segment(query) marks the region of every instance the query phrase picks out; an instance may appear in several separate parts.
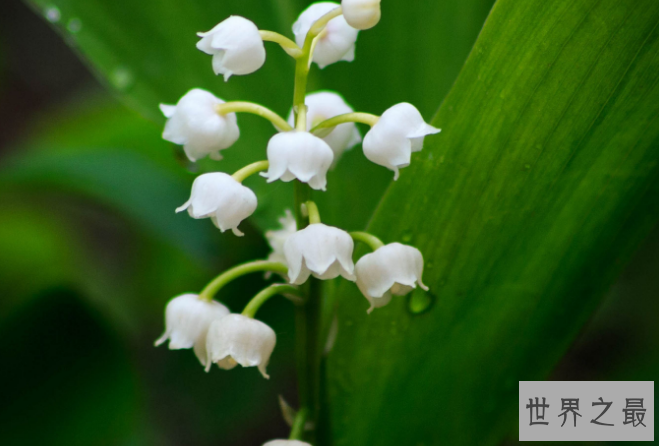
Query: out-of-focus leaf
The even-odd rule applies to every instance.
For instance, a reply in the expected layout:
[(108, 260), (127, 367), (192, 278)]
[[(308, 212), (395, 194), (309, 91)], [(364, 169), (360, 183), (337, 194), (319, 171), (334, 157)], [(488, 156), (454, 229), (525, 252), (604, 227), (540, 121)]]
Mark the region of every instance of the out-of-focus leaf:
[(184, 180), (174, 177), (161, 169), (144, 156), (122, 150), (98, 150), (79, 153), (64, 154), (58, 153), (36, 153), (23, 156), (5, 165), (0, 180), (14, 185), (59, 187), (65, 190), (83, 193), (110, 204), (141, 225), (146, 230), (153, 231), (158, 236), (176, 243), (180, 248), (198, 256), (209, 255), (209, 232), (214, 229), (205, 225), (197, 225), (195, 221), (175, 214), (173, 209), (187, 200), (189, 193), (188, 186)]
[(54, 221), (46, 213), (27, 208), (6, 196), (2, 196), (4, 208), (11, 207), (12, 211), (0, 213), (0, 281), (4, 290), (0, 302), (0, 314), (2, 318), (7, 317), (17, 303), (18, 297), (28, 297), (54, 283), (64, 283), (74, 274), (80, 250), (77, 240), (62, 228), (61, 222)]
[(497, 444), (517, 423), (517, 381), (546, 378), (636, 247), (659, 219), (659, 4), (651, 0), (631, 2), (584, 0), (524, 1), (500, 0), (495, 6), (462, 72), (433, 122), (444, 131), (428, 139), (426, 147), (388, 191), (369, 228), (388, 242), (398, 240), (420, 247), (426, 258), (425, 280), (435, 303), (424, 312), (411, 311), (406, 298), (395, 298), (391, 304), (366, 317), (366, 301), (352, 285), (339, 288), (340, 324), (337, 342), (328, 363), (331, 438), (336, 445), (450, 444), (454, 445)]
[[(291, 108), (294, 62), (273, 44), (267, 43), (267, 61), (262, 69), (250, 76), (234, 76), (226, 83), (212, 73), (210, 57), (195, 49), (196, 32), (207, 30), (229, 15), (244, 15), (263, 29), (270, 29), (291, 36), (291, 27), (297, 16), (311, 2), (302, 0), (229, 0), (220, 2), (209, 0), (149, 0), (137, 2), (126, 0), (29, 0), (30, 4), (53, 23), (71, 44), (87, 58), (94, 70), (130, 104), (144, 115), (162, 124), (163, 119), (157, 108), (159, 102), (172, 103), (192, 87), (206, 88), (226, 100), (249, 100), (263, 103), (285, 116)], [(320, 72), (313, 66), (311, 88), (335, 89), (343, 93), (349, 103), (366, 111), (379, 113), (396, 101), (412, 101), (427, 115), (433, 112), (450, 87), (475, 39), (493, 0), (453, 0), (441, 2), (425, 0), (413, 3), (388, 1), (383, 4), (383, 19), (376, 29), (360, 32), (356, 60), (352, 63), (338, 63)], [(330, 205), (329, 222), (359, 228), (365, 225), (391, 178), (389, 172), (366, 161), (356, 147), (331, 175), (327, 193), (314, 194), (322, 204)], [(264, 159), (267, 140), (273, 133), (273, 127), (259, 118), (240, 115), (241, 139), (229, 150), (224, 151), (225, 159), (220, 163), (205, 161), (199, 163), (202, 171), (212, 170), (233, 171), (250, 162)], [(259, 198), (259, 207), (252, 220), (262, 229), (273, 227), (284, 208), (291, 208), (293, 204), (291, 184), (266, 185), (263, 179), (249, 179), (247, 185), (255, 189)], [(333, 212), (337, 204), (351, 202), (356, 198), (360, 199), (350, 212)], [(427, 26), (418, 26), (420, 17)]]
[(99, 317), (70, 293), (60, 291), (49, 293), (1, 325), (0, 331), (3, 341), (0, 350), (4, 363), (0, 375), (5, 385), (3, 389), (3, 403), (0, 407), (0, 435), (3, 445), (14, 446), (30, 444), (75, 445), (105, 444), (110, 445), (127, 444), (140, 445), (153, 443), (147, 440), (146, 418), (143, 410), (144, 406), (135, 373), (124, 345)]

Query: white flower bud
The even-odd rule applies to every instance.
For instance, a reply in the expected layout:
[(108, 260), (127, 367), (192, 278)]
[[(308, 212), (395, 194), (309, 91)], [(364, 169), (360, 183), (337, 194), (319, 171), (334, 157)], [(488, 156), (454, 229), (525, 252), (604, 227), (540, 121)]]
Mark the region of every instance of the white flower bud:
[[(350, 62), (354, 60), (355, 44), (358, 35), (358, 31), (349, 25), (343, 16), (338, 16), (329, 21), (324, 31), (318, 36), (313, 55), (312, 61), (316, 63), (321, 69), (328, 65), (342, 60)], [(296, 43), (302, 48), (307, 34), (313, 23), (327, 13), (341, 5), (333, 2), (321, 2), (312, 4), (304, 11), (300, 15), (297, 20), (293, 25), (293, 32), (295, 36)]]
[(411, 158), (411, 153), (422, 150), (424, 137), (430, 134), (438, 134), (441, 130), (425, 123), (419, 111), (412, 105), (408, 103), (399, 103), (386, 110), (364, 138), (363, 147), (364, 154), (370, 161), (388, 168), (395, 172), (394, 181), (399, 177), (399, 168), (409, 166)]
[[(306, 95), (305, 102), (307, 108), (307, 131), (320, 122), (338, 115), (349, 113), (354, 111), (344, 100), (341, 96), (333, 92), (317, 92)], [(328, 134), (322, 138), (330, 147), (334, 153), (334, 159), (333, 164), (336, 164), (339, 158), (344, 151), (360, 143), (362, 139), (358, 129), (355, 123), (344, 123), (337, 126)], [(293, 110), (292, 109), (288, 118), (288, 123), (293, 127), (295, 118)]]
[(257, 71), (265, 62), (266, 54), (263, 41), (255, 24), (248, 19), (238, 16), (230, 16), (209, 31), (196, 34), (203, 38), (196, 44), (197, 48), (205, 53), (213, 56), (212, 64), (215, 75), (223, 74), (225, 82), (233, 75), (245, 75)]
[(420, 251), (416, 248), (398, 243), (392, 243), (381, 247), (372, 253), (365, 255), (359, 259), (355, 267), (356, 283), (360, 290), (370, 303), (369, 313), (375, 308), (386, 305), (391, 299), (391, 295), (406, 295), (418, 285), (427, 292), (428, 288), (422, 283), (423, 263), (423, 257)]
[(221, 369), (230, 370), (239, 364), (244, 367), (251, 367), (256, 366), (265, 378), (269, 378), (266, 368), (276, 343), (276, 334), (268, 325), (262, 322), (240, 314), (231, 314), (213, 322), (208, 331), (206, 348), (207, 352), (206, 372), (210, 370), (212, 363), (216, 363)]
[(356, 29), (363, 30), (374, 27), (380, 20), (381, 15), (380, 6), (381, 0), (342, 0), (341, 3), (343, 14), (348, 24)]
[(308, 132), (290, 131), (276, 134), (269, 141), (267, 148), (267, 156), (269, 163), (269, 169), (263, 176), (267, 178), (269, 183), (279, 179), (286, 182), (296, 179), (307, 184), (312, 188), (318, 190), (325, 190), (327, 181), (326, 175), (334, 156), (332, 150), (326, 142)]
[(196, 355), (202, 364), (206, 366), (206, 338), (209, 327), (213, 321), (227, 316), (230, 312), (228, 308), (216, 301), (210, 302), (200, 299), (197, 294), (184, 294), (170, 300), (166, 306), (165, 317), (166, 331), (155, 343), (157, 347), (169, 339), (169, 349), (182, 349), (193, 348)]
[(190, 216), (197, 219), (210, 217), (214, 224), (223, 232), (229, 229), (237, 236), (245, 235), (237, 228), (240, 223), (254, 212), (257, 206), (257, 198), (252, 190), (244, 186), (230, 175), (220, 172), (201, 174), (194, 180), (190, 199), (175, 211), (180, 212), (187, 209)]
[(340, 275), (348, 280), (355, 281), (353, 257), (354, 242), (348, 233), (338, 228), (318, 223), (310, 225), (290, 236), (284, 244), (284, 253), (289, 270), (288, 275), (292, 284), (303, 284), (312, 273), (314, 277), (324, 280), (336, 278)]
[(273, 440), (264, 444), (263, 446), (312, 446), (311, 444), (304, 442), (296, 440)]
[(290, 210), (286, 210), (286, 215), (278, 220), (281, 225), (281, 229), (275, 230), (270, 230), (265, 233), (265, 236), (272, 250), (268, 257), (269, 262), (270, 261), (278, 262), (286, 264), (286, 260), (284, 254), (284, 245), (289, 236), (295, 233), (297, 229), (296, 221)]
[(221, 116), (217, 111), (217, 106), (225, 102), (206, 91), (201, 89), (193, 89), (184, 95), (176, 105), (160, 104), (160, 109), (167, 119), (162, 137), (166, 140), (183, 146), (187, 157), (193, 162), (208, 155), (213, 159), (218, 160), (223, 159), (219, 151), (229, 147), (235, 143), (240, 134), (235, 113), (229, 113)]

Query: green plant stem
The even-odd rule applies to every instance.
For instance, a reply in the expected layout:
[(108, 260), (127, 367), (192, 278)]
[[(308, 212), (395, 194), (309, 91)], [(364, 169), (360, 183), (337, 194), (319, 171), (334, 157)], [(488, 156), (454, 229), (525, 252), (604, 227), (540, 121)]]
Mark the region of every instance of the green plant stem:
[[(324, 29), (328, 22), (332, 19), (342, 14), (342, 9), (339, 7), (327, 13), (318, 19), (311, 27), (306, 35), (304, 44), (302, 50), (303, 55), (296, 59), (294, 95), (294, 108), (296, 115), (296, 124), (298, 124), (299, 115), (303, 115), (305, 120), (306, 114), (305, 100), (308, 75), (313, 53), (313, 41)], [(300, 125), (295, 126), (300, 130), (306, 130), (306, 128), (300, 129)]]
[[(311, 397), (311, 389), (308, 363), (309, 365), (309, 349), (308, 347), (309, 339), (307, 334), (309, 323), (307, 316), (307, 308), (311, 299), (310, 292), (310, 280), (300, 286), (303, 295), (307, 297), (304, 305), (296, 307), (295, 311), (296, 341), (295, 339), (296, 353), (296, 364), (298, 387), (298, 397), (300, 407), (310, 407)], [(308, 201), (310, 197), (310, 188), (305, 184), (297, 180), (295, 182), (295, 216), (298, 229), (302, 229), (307, 226), (307, 220), (303, 215), (301, 210), (302, 204)]]
[(271, 31), (263, 30), (259, 30), (259, 34), (260, 34), (263, 41), (268, 41), (276, 43), (280, 45), (284, 51), (292, 57), (296, 59), (302, 56), (303, 53), (302, 50), (295, 42), (281, 34)]
[(224, 286), (230, 282), (244, 275), (255, 272), (264, 271), (269, 271), (283, 274), (287, 274), (288, 270), (288, 267), (282, 263), (269, 261), (254, 261), (239, 265), (224, 272), (218, 276), (203, 289), (199, 295), (199, 298), (204, 300), (211, 301), (216, 293)]
[(334, 127), (340, 124), (351, 122), (367, 124), (372, 127), (379, 120), (379, 116), (367, 113), (357, 112), (353, 112), (335, 116), (320, 122), (309, 131), (312, 133), (321, 129)]
[(254, 114), (262, 117), (270, 121), (275, 127), (281, 131), (290, 131), (294, 129), (281, 117), (270, 109), (259, 104), (243, 101), (232, 101), (217, 105), (216, 110), (223, 115), (230, 113), (243, 112)]
[(263, 161), (259, 161), (248, 165), (242, 168), (235, 172), (232, 176), (235, 180), (242, 183), (245, 179), (254, 174), (269, 169), (269, 161), (265, 160)]
[[(319, 329), (321, 321), (321, 285), (319, 280), (311, 278), (301, 286), (302, 295), (307, 296), (304, 305), (296, 306), (296, 360), (299, 401), (300, 407), (307, 408), (309, 413), (305, 415), (313, 426), (317, 425), (320, 412), (320, 372), (321, 354), (319, 334)], [(313, 52), (313, 41), (322, 32), (329, 21), (342, 14), (342, 8), (338, 7), (320, 18), (313, 24), (307, 34), (302, 50), (303, 54), (296, 61), (293, 106), (295, 114), (295, 128), (300, 131), (306, 131), (306, 108), (305, 101), (308, 75)], [(308, 221), (301, 213), (302, 204), (309, 201), (311, 197), (311, 190), (308, 185), (295, 180), (295, 213), (298, 231), (307, 226)], [(303, 432), (297, 433), (294, 428), (291, 435), (296, 434), (299, 438), (304, 437)], [(311, 431), (309, 440), (313, 441), (315, 437), (315, 432)]]
[(306, 407), (302, 407), (297, 413), (293, 423), (289, 437), (290, 440), (302, 440), (304, 433), (305, 426), (307, 421), (308, 414), (308, 410)]
[(380, 239), (373, 235), (366, 232), (362, 232), (356, 231), (358, 232), (350, 232), (349, 235), (356, 241), (362, 242), (366, 244), (374, 251), (385, 245)]
[[(309, 411), (307, 418), (313, 426), (317, 425), (320, 413), (320, 366), (321, 362), (320, 333), (322, 302), (321, 283), (318, 279), (310, 278), (305, 284), (301, 285), (302, 292), (306, 297), (304, 305), (297, 306), (295, 315), (296, 325), (296, 360), (299, 401), (300, 407), (306, 407)], [(309, 221), (303, 216), (301, 210), (302, 204), (310, 202), (310, 187), (296, 180), (296, 217), (299, 230), (305, 228)], [(313, 430), (308, 433), (308, 441), (314, 441), (315, 432)]]
[(288, 294), (301, 297), (300, 289), (292, 285), (282, 284), (273, 284), (260, 291), (251, 299), (242, 312), (242, 315), (254, 318), (256, 313), (265, 302), (275, 295), (279, 294), (284, 295)]
[[(322, 317), (322, 283), (319, 279), (309, 278), (309, 289), (307, 302), (304, 307), (307, 323), (306, 327), (307, 349), (308, 399), (308, 406), (310, 411), (309, 418), (314, 428), (318, 426), (321, 409), (321, 384), (320, 380), (321, 364), (323, 348), (320, 336), (320, 332)], [(313, 431), (311, 440), (315, 440), (315, 431)]]
[(305, 204), (309, 221), (309, 224), (314, 224), (321, 223), (321, 220), (318, 207), (314, 201), (309, 200), (305, 202)]

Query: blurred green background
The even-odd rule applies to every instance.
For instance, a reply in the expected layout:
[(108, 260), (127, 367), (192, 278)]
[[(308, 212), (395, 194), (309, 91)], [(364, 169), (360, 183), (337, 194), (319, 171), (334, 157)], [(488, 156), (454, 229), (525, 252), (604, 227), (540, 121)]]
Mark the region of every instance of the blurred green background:
[[(287, 184), (268, 190), (268, 205), (261, 207), (243, 239), (221, 234), (209, 224), (174, 214), (173, 209), (185, 201), (197, 168), (186, 163), (179, 149), (160, 139), (161, 127), (143, 116), (158, 119), (156, 109), (140, 109), (141, 100), (159, 95), (136, 83), (135, 73), (120, 64), (107, 85), (101, 85), (48, 22), (52, 22), (86, 45), (101, 44), (85, 34), (88, 23), (47, 5), (35, 12), (19, 0), (5, 0), (0, 18), (0, 166), (0, 348), (2, 388), (0, 392), (0, 445), (253, 445), (288, 434), (278, 408), (277, 395), (295, 402), (292, 313), (286, 301), (274, 299), (262, 316), (278, 333), (278, 346), (270, 367), (271, 381), (261, 380), (253, 369), (205, 373), (191, 352), (153, 348), (153, 341), (162, 333), (164, 303), (179, 293), (198, 290), (220, 270), (237, 262), (267, 256), (267, 247), (257, 228), (272, 227), (276, 216), (289, 206)], [(659, 375), (659, 226), (644, 243), (562, 362), (554, 369), (552, 380), (650, 380)], [(445, 68), (422, 64), (405, 79), (373, 50), (379, 39), (390, 39), (394, 56), (413, 23), (385, 36), (374, 29), (372, 38), (360, 40), (357, 59), (353, 65), (339, 64), (313, 76), (312, 85), (338, 88), (357, 107), (379, 113), (390, 103), (409, 99), (429, 119), (451, 86), (491, 6), (491, 1), (475, 1), (435, 11), (454, 25), (432, 28), (432, 34), (450, 43), (440, 50)], [(355, 198), (351, 190), (369, 185), (352, 212), (326, 215), (328, 222), (356, 229), (364, 227), (391, 176), (364, 163), (355, 150), (346, 156), (340, 185), (326, 201)], [(272, 47), (262, 78), (238, 80), (225, 99), (262, 100), (257, 93), (270, 90), (273, 109), (286, 114), (292, 68)], [(235, 311), (264, 284), (251, 276), (224, 290), (221, 299)], [(255, 13), (258, 2), (246, 2), (231, 13), (260, 16), (277, 23), (291, 23), (303, 3), (296, 9), (283, 5), (277, 16), (265, 8)], [(146, 62), (140, 65), (146, 76), (162, 79), (154, 88), (174, 102), (184, 92), (168, 81), (169, 74)], [(248, 117), (242, 124), (257, 127), (244, 144), (264, 146), (266, 126)], [(205, 30), (224, 17), (193, 12), (204, 19), (195, 30)], [(227, 166), (238, 166), (254, 153), (246, 151), (227, 160)], [(142, 115), (125, 106), (111, 93), (130, 91), (128, 103)], [(357, 80), (350, 69), (372, 76), (390, 69), (394, 72), (372, 81), (367, 75)], [(406, 51), (408, 66), (424, 56)], [(209, 61), (199, 54), (199, 67), (210, 72)], [(432, 78), (433, 90), (414, 88)], [(282, 81), (285, 86), (278, 90), (267, 82)], [(198, 79), (183, 79), (189, 87), (197, 86)], [(285, 27), (273, 24), (277, 31), (287, 32)], [(103, 34), (119, 32), (108, 27)], [(226, 86), (217, 78), (218, 89)]]

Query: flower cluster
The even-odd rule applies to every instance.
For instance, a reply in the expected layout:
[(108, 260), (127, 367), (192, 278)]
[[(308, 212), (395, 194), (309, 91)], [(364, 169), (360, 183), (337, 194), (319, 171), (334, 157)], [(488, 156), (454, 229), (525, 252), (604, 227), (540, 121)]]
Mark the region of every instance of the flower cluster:
[[(250, 164), (232, 174), (214, 172), (200, 175), (193, 181), (190, 199), (175, 211), (186, 211), (195, 219), (208, 218), (223, 232), (230, 229), (235, 235), (242, 236), (239, 225), (257, 210), (257, 194), (241, 183), (258, 172), (270, 183), (295, 181), (297, 191), (308, 197), (312, 190), (327, 190), (327, 172), (337, 164), (343, 152), (361, 143), (365, 158), (394, 172), (394, 180), (398, 179), (400, 169), (410, 164), (412, 153), (422, 150), (424, 137), (441, 131), (426, 123), (418, 110), (409, 103), (396, 104), (378, 115), (354, 111), (339, 93), (324, 91), (306, 94), (307, 75), (313, 62), (321, 69), (339, 61), (353, 61), (358, 32), (375, 26), (380, 19), (380, 0), (343, 0), (340, 4), (332, 2), (315, 3), (302, 12), (292, 27), (294, 40), (272, 31), (261, 30), (250, 20), (237, 16), (227, 18), (207, 32), (199, 33), (198, 49), (212, 56), (212, 70), (227, 81), (233, 76), (254, 73), (266, 62), (265, 41), (277, 43), (296, 61), (294, 105), (286, 120), (261, 104), (237, 101), (226, 102), (206, 90), (192, 89), (174, 105), (161, 104), (160, 108), (167, 119), (162, 138), (182, 146), (188, 158), (193, 162), (205, 157), (221, 160), (221, 151), (232, 146), (240, 137), (236, 113), (254, 113), (271, 121), (277, 131), (270, 139), (265, 150), (267, 159)], [(311, 278), (326, 280), (342, 277), (355, 283), (370, 304), (368, 313), (417, 287), (428, 289), (422, 282), (423, 258), (418, 248), (397, 243), (386, 244), (367, 232), (350, 232), (322, 223), (318, 207), (311, 199), (296, 203), (295, 216), (289, 211), (280, 221), (283, 228), (265, 233), (272, 250), (268, 259), (245, 263), (222, 273), (198, 294), (183, 294), (171, 300), (166, 307), (166, 331), (155, 345), (169, 341), (169, 349), (192, 348), (207, 372), (214, 363), (221, 369), (230, 370), (237, 366), (255, 367), (268, 379), (266, 368), (276, 344), (276, 334), (268, 325), (254, 318), (261, 305), (278, 293), (302, 307), (319, 296), (310, 295), (305, 285)], [(252, 298), (241, 313), (234, 313), (212, 298), (224, 285), (240, 276), (258, 271), (278, 274), (289, 283), (270, 285)], [(365, 243), (372, 251), (353, 263), (355, 242)], [(298, 440), (273, 440), (266, 446), (311, 446)], [(371, 126), (362, 139), (357, 123)], [(304, 419), (300, 423), (296, 420), (293, 428), (304, 431)], [(297, 416), (304, 418), (307, 411), (302, 407)], [(298, 432), (290, 437), (300, 439), (304, 433)]]

